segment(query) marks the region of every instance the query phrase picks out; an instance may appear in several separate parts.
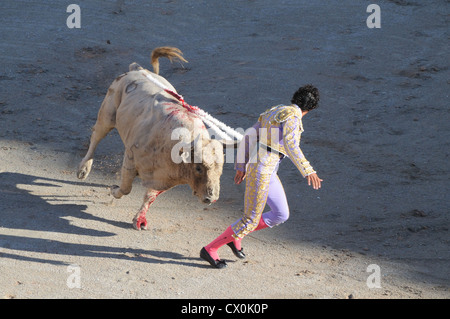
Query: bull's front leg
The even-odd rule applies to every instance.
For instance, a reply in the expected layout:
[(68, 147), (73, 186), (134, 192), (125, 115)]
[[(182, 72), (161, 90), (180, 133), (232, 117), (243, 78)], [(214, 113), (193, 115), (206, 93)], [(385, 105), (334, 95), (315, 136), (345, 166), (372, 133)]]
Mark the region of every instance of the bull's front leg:
[(150, 190), (149, 189), (144, 197), (144, 200), (142, 205), (139, 211), (136, 215), (133, 220), (133, 227), (138, 230), (144, 229), (145, 230), (147, 229), (147, 225), (146, 214), (149, 209), (149, 208), (159, 195), (165, 191)]
[(120, 199), (123, 195), (127, 195), (131, 192), (133, 180), (137, 175), (138, 173), (135, 167), (132, 152), (126, 151), (124, 156), (123, 163), (121, 171), (121, 182), (120, 186), (114, 185), (111, 188), (111, 193), (116, 199)]
[(115, 127), (116, 117), (116, 106), (113, 91), (108, 90), (108, 93), (105, 98), (102, 104), (98, 114), (97, 120), (93, 128), (93, 131), (91, 135), (89, 148), (87, 153), (79, 165), (77, 175), (78, 179), (86, 179), (90, 172), (92, 167), (94, 153), (97, 146), (100, 141)]

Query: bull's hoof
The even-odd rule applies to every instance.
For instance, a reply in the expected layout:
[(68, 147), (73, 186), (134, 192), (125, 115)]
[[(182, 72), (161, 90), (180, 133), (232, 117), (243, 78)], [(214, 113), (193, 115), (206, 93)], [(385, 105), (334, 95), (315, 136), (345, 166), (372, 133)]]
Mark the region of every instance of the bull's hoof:
[(77, 178), (82, 180), (86, 179), (89, 174), (89, 169), (85, 166), (84, 166), (78, 170), (77, 174)]
[(111, 187), (111, 195), (117, 199), (120, 199), (123, 195), (120, 190), (120, 187), (118, 185), (114, 185), (112, 186)]
[(133, 220), (133, 227), (137, 230), (147, 230), (147, 221), (145, 217), (139, 217), (134, 219)]
[(82, 161), (80, 164), (77, 174), (78, 179), (79, 179), (83, 180), (87, 178), (90, 172), (92, 167), (93, 159), (90, 159), (86, 161)]

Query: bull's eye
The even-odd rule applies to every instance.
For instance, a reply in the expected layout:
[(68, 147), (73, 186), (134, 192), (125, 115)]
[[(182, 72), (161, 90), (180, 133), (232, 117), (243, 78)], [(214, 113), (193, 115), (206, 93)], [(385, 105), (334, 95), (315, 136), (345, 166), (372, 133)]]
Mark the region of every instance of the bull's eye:
[(203, 171), (202, 167), (200, 166), (202, 165), (196, 165), (195, 167), (195, 171), (199, 174), (201, 174)]

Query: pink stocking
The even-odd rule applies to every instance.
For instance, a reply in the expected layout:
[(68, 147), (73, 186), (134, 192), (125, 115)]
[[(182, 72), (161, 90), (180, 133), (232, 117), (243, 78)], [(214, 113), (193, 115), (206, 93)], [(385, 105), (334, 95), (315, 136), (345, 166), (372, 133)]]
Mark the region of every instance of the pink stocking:
[[(258, 226), (252, 232), (257, 231), (268, 227), (269, 226), (265, 223), (263, 218), (261, 216)], [(237, 239), (233, 237), (233, 239), (235, 246), (237, 250), (241, 250), (242, 249), (241, 244), (242, 238), (239, 238)]]

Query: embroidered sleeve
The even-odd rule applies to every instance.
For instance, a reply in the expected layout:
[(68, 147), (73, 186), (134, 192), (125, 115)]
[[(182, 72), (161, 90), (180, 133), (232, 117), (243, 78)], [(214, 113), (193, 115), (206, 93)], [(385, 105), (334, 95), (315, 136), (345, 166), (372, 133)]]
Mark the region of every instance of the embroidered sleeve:
[(236, 161), (235, 166), (235, 170), (238, 170), (244, 172), (246, 171), (246, 166), (253, 157), (256, 149), (255, 147), (257, 143), (258, 139), (259, 129), (261, 125), (260, 122), (258, 122), (255, 124), (245, 132), (245, 134), (238, 147)]
[(316, 172), (314, 170), (305, 157), (299, 146), (300, 140), (300, 136), (298, 133), (301, 127), (300, 120), (296, 117), (292, 117), (283, 123), (283, 137), (284, 147), (288, 155), (291, 160), (299, 170), (303, 177), (305, 177)]

